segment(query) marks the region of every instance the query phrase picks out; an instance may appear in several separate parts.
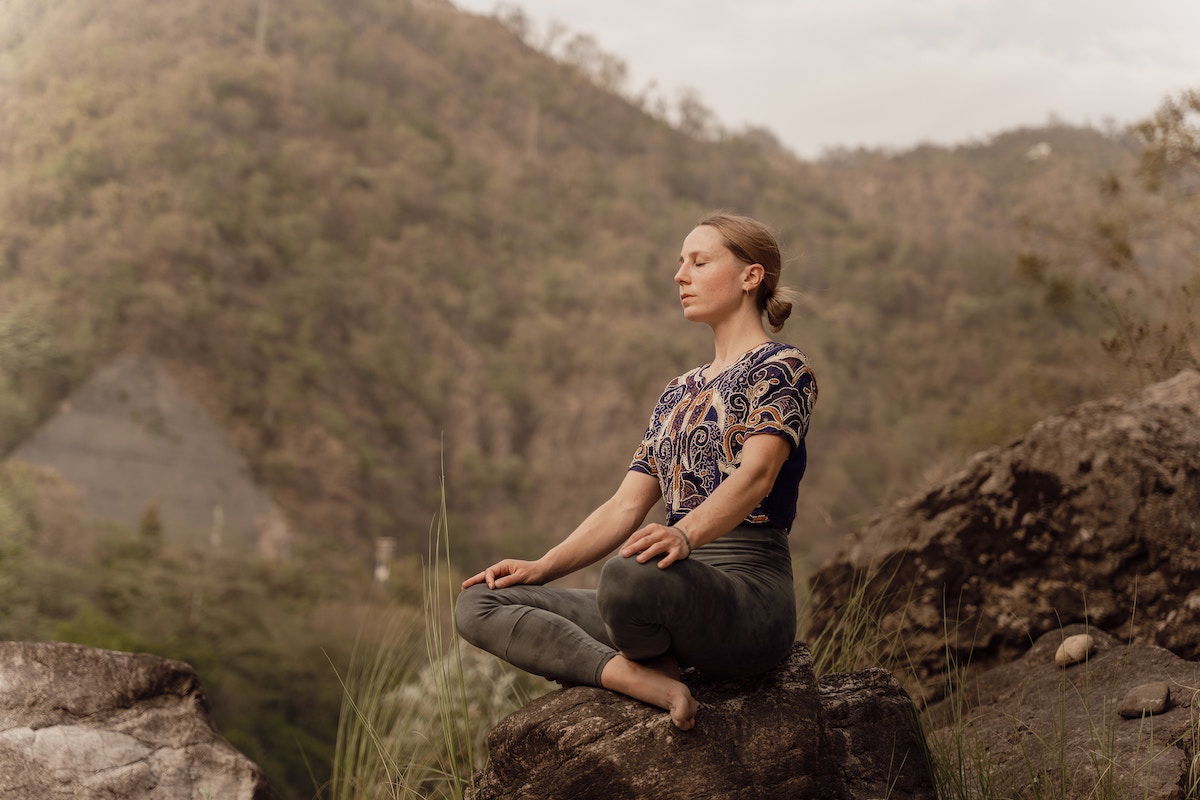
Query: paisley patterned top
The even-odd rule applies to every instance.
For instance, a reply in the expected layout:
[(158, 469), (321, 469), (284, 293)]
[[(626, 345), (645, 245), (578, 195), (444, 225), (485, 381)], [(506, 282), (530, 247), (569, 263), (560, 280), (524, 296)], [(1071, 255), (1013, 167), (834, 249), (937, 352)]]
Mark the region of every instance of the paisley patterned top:
[(629, 468), (659, 478), (669, 524), (674, 524), (700, 505), (717, 486), (740, 465), (743, 441), (749, 436), (766, 432), (782, 436), (792, 443), (791, 453), (781, 468), (771, 491), (741, 524), (777, 526), (790, 532), (795, 515), (799, 483), (805, 471), (807, 458), (805, 442), (810, 414), (817, 397), (817, 385), (806, 355), (798, 347), (770, 340), (758, 345), (717, 375), (705, 380), (700, 374), (707, 365), (697, 367), (671, 380), (654, 407), (648, 426)]

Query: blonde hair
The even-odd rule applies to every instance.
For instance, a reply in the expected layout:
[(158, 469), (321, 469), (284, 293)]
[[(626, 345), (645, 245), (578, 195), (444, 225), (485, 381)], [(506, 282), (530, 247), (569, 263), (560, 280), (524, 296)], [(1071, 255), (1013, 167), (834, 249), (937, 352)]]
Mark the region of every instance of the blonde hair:
[(750, 217), (719, 211), (708, 214), (696, 224), (714, 227), (721, 234), (724, 244), (740, 262), (747, 265), (757, 263), (763, 267), (764, 275), (756, 294), (756, 305), (760, 313), (765, 313), (773, 332), (780, 331), (791, 313), (796, 294), (792, 289), (778, 286), (782, 265), (781, 252), (776, 238), (765, 225)]

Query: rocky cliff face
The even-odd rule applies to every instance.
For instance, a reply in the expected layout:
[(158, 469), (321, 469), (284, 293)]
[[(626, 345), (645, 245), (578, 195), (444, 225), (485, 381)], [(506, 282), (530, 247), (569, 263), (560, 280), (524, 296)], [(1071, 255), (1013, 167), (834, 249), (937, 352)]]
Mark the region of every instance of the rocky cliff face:
[(0, 642), (0, 798), (15, 800), (58, 800), (69, 797), (106, 798), (152, 798), (156, 800), (200, 800), (205, 797), (226, 800), (270, 800), (272, 794), (259, 768), (231, 746), (213, 727), (198, 676), (188, 664), (151, 655), (112, 651), (54, 642)]
[(929, 697), (936, 698), (948, 651), (958, 663), (980, 668), (1011, 660), (1026, 650), (1033, 639), (1064, 624), (1088, 621), (1095, 627), (1133, 641), (1157, 644), (1187, 658), (1200, 658), (1200, 371), (1186, 370), (1168, 380), (1146, 387), (1135, 395), (1088, 402), (1040, 422), (1014, 442), (976, 454), (960, 472), (934, 488), (911, 497), (872, 518), (861, 533), (815, 577), (815, 632), (828, 627), (861, 584), (885, 633), (897, 633), (926, 683)]
[(815, 679), (808, 649), (797, 642), (789, 659), (781, 667), (750, 679), (707, 681), (688, 668), (681, 677), (701, 704), (694, 729), (677, 730), (662, 710), (601, 688), (578, 686), (545, 694), (499, 722), (488, 735), (489, 765), (475, 776), (472, 800), (531, 798), (542, 800), (632, 800), (652, 797), (661, 800), (753, 800), (785, 797), (794, 800), (863, 800), (888, 796), (896, 800), (934, 800), (933, 780), (911, 699), (887, 672), (876, 669)]

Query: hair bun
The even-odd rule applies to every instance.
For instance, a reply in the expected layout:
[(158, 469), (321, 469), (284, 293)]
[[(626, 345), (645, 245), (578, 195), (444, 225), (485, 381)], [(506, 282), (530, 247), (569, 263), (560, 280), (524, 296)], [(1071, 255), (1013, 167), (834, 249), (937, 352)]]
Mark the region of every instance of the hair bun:
[(773, 332), (778, 332), (792, 313), (795, 294), (791, 289), (784, 287), (775, 289), (767, 298), (764, 309)]

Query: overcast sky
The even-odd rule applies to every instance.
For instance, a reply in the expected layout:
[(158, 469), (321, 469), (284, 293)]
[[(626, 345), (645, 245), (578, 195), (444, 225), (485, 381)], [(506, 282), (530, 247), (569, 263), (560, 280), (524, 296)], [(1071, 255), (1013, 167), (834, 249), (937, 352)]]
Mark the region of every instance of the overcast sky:
[[(591, 33), (603, 49), (627, 62), (635, 90), (654, 80), (668, 98), (690, 85), (728, 128), (751, 124), (768, 128), (799, 155), (812, 157), (831, 145), (908, 147), (924, 141), (955, 143), (1026, 124), (1043, 124), (1052, 112), (1067, 122), (1100, 124), (1107, 118), (1123, 124), (1150, 114), (1165, 94), (1200, 85), (1200, 0), (741, 0), (517, 0), (541, 31), (551, 18), (563, 22), (572, 33)], [(491, 14), (496, 0), (453, 0), (461, 9)]]

